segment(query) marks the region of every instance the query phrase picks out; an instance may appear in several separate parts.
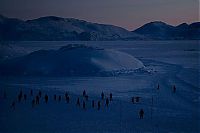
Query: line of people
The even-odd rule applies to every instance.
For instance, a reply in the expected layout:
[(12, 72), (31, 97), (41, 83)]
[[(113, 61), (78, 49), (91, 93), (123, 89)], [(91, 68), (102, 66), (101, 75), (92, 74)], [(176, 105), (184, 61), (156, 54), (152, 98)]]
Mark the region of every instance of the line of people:
[[(102, 101), (106, 100), (105, 101), (105, 106), (108, 107), (110, 102), (113, 100), (112, 95), (112, 93), (109, 94), (109, 98), (104, 96), (106, 95), (104, 93), (103, 91), (101, 94), (101, 100), (97, 100), (99, 101), (92, 100), (92, 108), (95, 108), (96, 101), (97, 103), (97, 109), (100, 110), (101, 106), (104, 106), (100, 104), (104, 103)], [(31, 88), (30, 92), (30, 96), (32, 99), (31, 104), (32, 102), (32, 107), (36, 107), (34, 106), (39, 105), (42, 98), (42, 93), (40, 89), (38, 93), (38, 94), (34, 96), (33, 94), (33, 90)], [(17, 94), (17, 99), (18, 103), (22, 102), (22, 100), (26, 102), (27, 98), (27, 94), (22, 92), (22, 91), (21, 89), (18, 95)], [(86, 109), (86, 102), (88, 102), (89, 96), (87, 95), (85, 90), (84, 89), (82, 96), (82, 105), (83, 109)], [(56, 101), (60, 102), (62, 100), (62, 96), (60, 95), (58, 95), (54, 94), (53, 97), (54, 101)], [(66, 92), (64, 96), (65, 98), (66, 103), (69, 103), (70, 101), (70, 97), (68, 92)], [(47, 104), (49, 100), (49, 97), (46, 93), (44, 96), (44, 102)], [(78, 106), (81, 106), (81, 101), (79, 96), (77, 99), (76, 105)], [(11, 108), (14, 109), (15, 109), (16, 104), (16, 100), (14, 100), (11, 105)]]
[[(96, 100), (98, 101), (92, 100), (91, 103), (92, 108), (95, 108), (97, 103), (97, 108), (99, 111), (102, 105), (103, 107), (104, 100), (105, 102), (105, 106), (108, 107), (110, 102), (114, 99), (113, 98), (112, 93), (109, 94), (109, 97), (105, 97), (105, 95), (103, 91), (102, 90), (101, 96), (101, 100)], [(88, 105), (89, 97), (84, 89), (82, 96), (83, 97), (78, 97), (76, 103), (77, 106), (81, 107), (81, 104), (83, 109), (86, 109), (86, 102)], [(33, 90), (31, 88), (30, 92), (30, 96), (33, 97), (32, 103), (32, 107), (36, 107), (35, 106), (40, 104), (40, 101), (42, 97), (42, 93), (40, 89), (38, 93), (34, 98), (33, 94)], [(24, 95), (21, 89), (17, 97), (19, 104), (23, 99), (26, 103), (27, 97), (27, 96), (24, 92)], [(135, 103), (139, 103), (141, 98), (142, 97), (137, 96), (136, 97), (132, 97), (132, 100), (131, 100), (133, 104)], [(58, 95), (54, 94), (54, 101), (59, 101), (59, 103), (62, 99), (61, 95)], [(70, 97), (68, 92), (66, 92), (64, 96), (65, 98), (65, 100), (68, 104), (70, 101)], [(142, 119), (143, 119), (144, 115), (144, 110), (142, 109), (140, 109), (139, 114), (139, 118)], [(49, 98), (49, 97), (46, 93), (44, 96), (44, 100), (47, 105)], [(16, 103), (14, 100), (11, 105), (11, 108), (15, 109)], [(172, 87), (172, 92), (175, 93), (176, 91), (176, 87), (174, 84)], [(4, 98), (8, 97), (7, 96), (6, 92), (4, 90)], [(158, 83), (157, 90), (160, 90), (160, 86)], [(79, 98), (82, 98), (82, 105), (81, 103), (81, 99)]]
[[(104, 106), (102, 104), (105, 99), (105, 105), (107, 107), (108, 107), (110, 102), (113, 100), (112, 93), (109, 94), (109, 98), (107, 97), (105, 98), (105, 95), (103, 91), (101, 94), (101, 100), (97, 100), (95, 103), (95, 100), (92, 100), (92, 104), (91, 104), (93, 109), (94, 108), (95, 108), (97, 102), (97, 109), (100, 110), (101, 106)], [(88, 100), (89, 96), (87, 94), (85, 90), (84, 90), (82, 94), (83, 100), (82, 101), (82, 105), (83, 109), (86, 109), (86, 102), (88, 102)], [(78, 97), (77, 100), (76, 105), (80, 107), (81, 105), (80, 97)]]

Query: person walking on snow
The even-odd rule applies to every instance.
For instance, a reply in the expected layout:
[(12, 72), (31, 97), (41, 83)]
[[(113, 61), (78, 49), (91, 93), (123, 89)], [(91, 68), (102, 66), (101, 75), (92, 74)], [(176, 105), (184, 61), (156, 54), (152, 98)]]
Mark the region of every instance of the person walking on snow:
[(173, 89), (174, 94), (176, 92), (176, 88), (174, 84)]
[(107, 97), (106, 99), (106, 104), (107, 108), (109, 104), (109, 99)]
[(158, 83), (157, 90), (161, 89), (160, 88), (159, 84)]
[(83, 103), (83, 109), (86, 109), (86, 104), (84, 100)]
[(139, 114), (140, 119), (143, 119), (144, 115), (144, 110), (142, 109), (140, 109)]
[(104, 94), (102, 90), (101, 97), (103, 101), (104, 98)]
[(86, 93), (85, 89), (83, 92), (83, 97), (85, 97)]
[(100, 110), (100, 101), (98, 101), (98, 110)]
[(77, 106), (80, 106), (80, 98), (78, 98), (77, 101)]
[(48, 95), (46, 93), (45, 98), (45, 102), (47, 105), (48, 101)]
[(96, 107), (95, 106), (95, 102), (96, 101), (92, 100), (92, 108)]
[(110, 101), (112, 101), (112, 93), (110, 93)]

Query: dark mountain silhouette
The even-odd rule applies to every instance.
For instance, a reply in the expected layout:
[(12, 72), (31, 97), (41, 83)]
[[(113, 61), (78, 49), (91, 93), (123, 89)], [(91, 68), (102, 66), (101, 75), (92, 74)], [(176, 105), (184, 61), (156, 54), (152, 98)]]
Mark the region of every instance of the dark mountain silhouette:
[(200, 38), (200, 22), (193, 23), (189, 25), (185, 23), (181, 24), (177, 26), (172, 26), (167, 24), (163, 22), (157, 21), (153, 22), (151, 22), (146, 24), (139, 28), (133, 31), (135, 33), (146, 36), (148, 38), (155, 40), (199, 40)]
[(144, 39), (144, 37), (117, 26), (101, 24), (87, 22), (85, 21), (72, 18), (62, 18), (53, 16), (43, 17), (36, 19), (24, 21), (17, 19), (7, 18), (3, 16), (0, 16), (0, 39), (3, 40), (25, 40), (32, 41), (30, 40), (44, 41), (56, 40), (54, 41), (62, 40), (83, 40), (87, 41), (92, 40), (125, 40), (126, 38), (139, 40)]
[(52, 16), (42, 17), (37, 19), (29, 20), (25, 21), (13, 18), (8, 18), (4, 16), (0, 15), (0, 40), (25, 41), (72, 41), (77, 40), (89, 41), (94, 40), (98, 41), (117, 40), (200, 40), (200, 22), (193, 23), (189, 25), (185, 23), (177, 26), (172, 26), (160, 21), (151, 22), (131, 32), (123, 28), (111, 25), (93, 23), (85, 21), (72, 18), (64, 18)]

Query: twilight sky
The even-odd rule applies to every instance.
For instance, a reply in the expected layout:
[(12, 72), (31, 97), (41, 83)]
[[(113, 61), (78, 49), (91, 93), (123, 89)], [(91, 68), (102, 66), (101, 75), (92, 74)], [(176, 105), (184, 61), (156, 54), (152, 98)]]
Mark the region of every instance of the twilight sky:
[(195, 21), (199, 21), (199, 0), (0, 0), (0, 14), (10, 17), (14, 17), (24, 19), (28, 19), (37, 18), (43, 16), (48, 16), (50, 15), (64, 17), (71, 17), (81, 19), (88, 21), (115, 25), (123, 27), (127, 29), (132, 30), (148, 22), (158, 20), (166, 22), (170, 24), (175, 25), (185, 22), (190, 23)]

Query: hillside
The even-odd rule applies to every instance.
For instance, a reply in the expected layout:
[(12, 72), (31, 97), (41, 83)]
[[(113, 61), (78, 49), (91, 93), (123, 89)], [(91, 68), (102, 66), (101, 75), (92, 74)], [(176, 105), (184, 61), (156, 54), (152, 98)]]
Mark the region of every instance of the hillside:
[(167, 24), (163, 22), (157, 21), (153, 22), (151, 22), (146, 24), (139, 28), (133, 31), (133, 33), (138, 33), (136, 34), (144, 35), (144, 36), (153, 40), (199, 40), (200, 38), (200, 22), (196, 22), (191, 24), (188, 24), (184, 23), (177, 26), (172, 26)]
[(85, 21), (72, 18), (63, 18), (52, 16), (43, 17), (36, 19), (24, 21), (17, 19), (9, 18), (2, 16), (0, 16), (0, 39), (3, 40), (11, 40), (18, 41), (16, 40), (31, 41), (53, 41), (51, 40), (58, 41), (65, 41), (82, 40), (86, 41), (93, 40), (126, 40), (126, 38), (139, 40), (144, 39), (144, 37), (117, 26), (101, 24), (93, 23)]
[(1, 63), (0, 64), (0, 76), (6, 75), (17, 76), (83, 76), (104, 75), (111, 74), (115, 72), (123, 72), (132, 71), (136, 69), (144, 67), (143, 63), (137, 59), (132, 56), (128, 54), (112, 50), (108, 50), (90, 47), (88, 46), (76, 44), (77, 45), (68, 45), (61, 48), (57, 50), (41, 50), (33, 52), (27, 55), (7, 60)]

